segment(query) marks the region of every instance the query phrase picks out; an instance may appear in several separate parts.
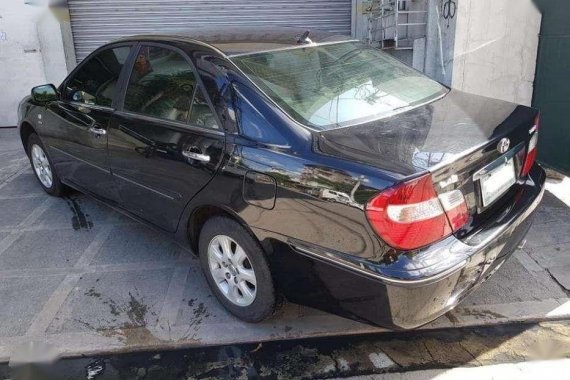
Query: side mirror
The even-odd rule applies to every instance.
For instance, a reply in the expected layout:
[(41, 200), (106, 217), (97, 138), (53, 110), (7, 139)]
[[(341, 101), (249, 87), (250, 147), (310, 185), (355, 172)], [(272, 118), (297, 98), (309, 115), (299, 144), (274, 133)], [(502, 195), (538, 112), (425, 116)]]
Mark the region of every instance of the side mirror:
[(47, 84), (32, 88), (31, 93), (33, 100), (39, 103), (44, 104), (58, 99), (58, 95), (56, 87), (52, 84)]

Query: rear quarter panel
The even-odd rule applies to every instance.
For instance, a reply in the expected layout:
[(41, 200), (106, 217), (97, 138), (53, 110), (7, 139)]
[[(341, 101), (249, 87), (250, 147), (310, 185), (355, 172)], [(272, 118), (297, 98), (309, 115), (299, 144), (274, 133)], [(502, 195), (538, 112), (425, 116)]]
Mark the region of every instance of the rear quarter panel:
[[(195, 209), (201, 205), (217, 205), (229, 210), (242, 220), (258, 237), (261, 242), (270, 235), (286, 244), (292, 241), (299, 241), (309, 246), (355, 256), (372, 261), (379, 261), (388, 247), (384, 245), (369, 226), (364, 211), (364, 207), (369, 198), (381, 190), (392, 184), (393, 180), (381, 177), (373, 170), (359, 169), (351, 163), (332, 162), (337, 160), (322, 157), (320, 161), (315, 154), (306, 155), (292, 154), (289, 149), (282, 150), (248, 146), (235, 144), (225, 165), (204, 191), (193, 200), (191, 208)], [(276, 181), (274, 206), (269, 209), (244, 199), (244, 178), (247, 173), (261, 173), (272, 177)], [(331, 199), (323, 190), (331, 189), (346, 196)]]

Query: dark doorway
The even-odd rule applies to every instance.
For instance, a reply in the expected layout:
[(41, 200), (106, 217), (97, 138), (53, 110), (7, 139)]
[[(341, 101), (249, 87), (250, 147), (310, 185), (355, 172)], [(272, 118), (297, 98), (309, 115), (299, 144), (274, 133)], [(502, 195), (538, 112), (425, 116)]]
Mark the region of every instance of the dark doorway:
[(543, 15), (540, 38), (533, 104), (542, 111), (542, 123), (539, 142), (539, 161), (547, 166), (557, 169), (570, 175), (570, 124), (569, 120), (570, 104), (570, 2), (566, 0), (535, 0)]

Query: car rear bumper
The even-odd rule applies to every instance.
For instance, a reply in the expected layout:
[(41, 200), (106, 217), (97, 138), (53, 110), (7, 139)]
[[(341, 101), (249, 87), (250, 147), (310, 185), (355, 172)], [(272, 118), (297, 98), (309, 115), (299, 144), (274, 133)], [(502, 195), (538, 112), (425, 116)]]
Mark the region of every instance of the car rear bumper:
[(339, 253), (321, 251), (297, 241), (290, 241), (293, 250), (312, 262), (306, 277), (315, 277), (312, 281), (324, 290), (318, 291), (312, 289), (308, 292), (314, 297), (300, 296), (301, 303), (305, 303), (349, 317), (396, 329), (411, 329), (430, 322), (454, 307), (473, 290), (496, 271), (523, 241), (532, 223), (532, 214), (540, 202), (544, 191), (545, 172), (536, 164), (531, 173), (512, 203), (505, 211), (467, 238), (460, 240), (452, 236), (423, 250), (401, 255), (394, 263), (377, 264)]

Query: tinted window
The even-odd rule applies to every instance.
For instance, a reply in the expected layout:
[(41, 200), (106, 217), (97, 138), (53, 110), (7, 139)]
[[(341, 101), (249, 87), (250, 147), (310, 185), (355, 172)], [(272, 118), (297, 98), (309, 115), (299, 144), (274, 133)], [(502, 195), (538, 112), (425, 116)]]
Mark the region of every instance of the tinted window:
[(200, 85), (194, 98), (194, 101), (192, 105), (190, 117), (190, 125), (206, 128), (213, 129), (219, 129), (216, 119), (209, 106), (204, 95), (204, 91)]
[(277, 129), (277, 123), (273, 123), (269, 120), (265, 116), (272, 113), (264, 113), (260, 108), (265, 106), (261, 104), (255, 107), (249, 99), (254, 98), (255, 94), (251, 89), (238, 83), (234, 83), (233, 87), (236, 93), (235, 102), (238, 115), (241, 134), (257, 141), (262, 142), (276, 144), (287, 145), (286, 141)]
[(103, 51), (88, 60), (70, 79), (66, 85), (66, 100), (79, 102), (88, 104), (111, 107), (116, 90), (117, 84), (121, 70), (130, 52), (131, 47), (120, 47)]
[(165, 119), (185, 122), (189, 121), (192, 100), (196, 89), (196, 79), (190, 65), (183, 56), (176, 52), (165, 48), (143, 46), (138, 53), (128, 86), (125, 99), (125, 110)]

